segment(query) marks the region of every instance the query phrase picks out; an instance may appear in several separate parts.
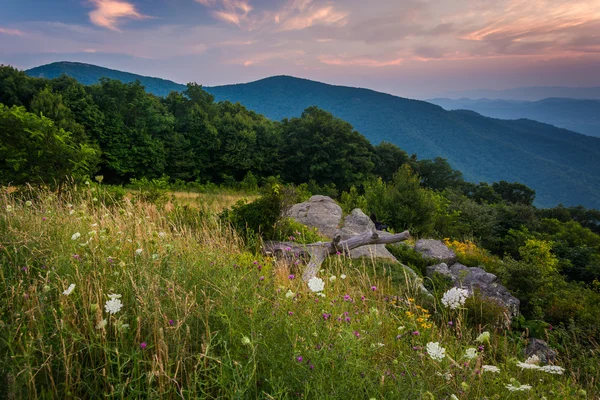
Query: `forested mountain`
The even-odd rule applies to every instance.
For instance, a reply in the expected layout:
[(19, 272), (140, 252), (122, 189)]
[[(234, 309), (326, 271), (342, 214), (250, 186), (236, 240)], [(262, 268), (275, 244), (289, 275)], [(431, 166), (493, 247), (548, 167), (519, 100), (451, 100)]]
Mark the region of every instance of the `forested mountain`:
[(550, 86), (537, 86), (535, 87), (519, 87), (502, 90), (478, 89), (471, 90), (449, 91), (436, 96), (437, 97), (456, 99), (462, 98), (481, 99), (480, 98), (525, 101), (537, 101), (549, 98), (593, 99), (600, 100), (600, 86), (592, 87), (572, 87)]
[[(466, 179), (474, 182), (507, 180), (521, 182), (535, 189), (537, 193), (536, 204), (543, 206), (553, 206), (560, 202), (567, 205), (581, 204), (590, 207), (600, 208), (600, 139), (585, 136), (549, 125), (527, 120), (508, 121), (489, 118), (470, 111), (447, 111), (440, 107), (423, 101), (411, 100), (369, 90), (331, 85), (285, 76), (277, 76), (250, 83), (206, 88), (219, 101), (239, 102), (248, 108), (275, 120), (299, 116), (307, 107), (315, 105), (350, 123), (375, 145), (384, 140), (395, 144), (409, 153), (416, 153), (421, 158), (445, 157), (453, 167), (462, 171)], [(93, 72), (97, 80), (103, 76), (130, 80), (136, 76), (93, 66), (76, 67), (81, 64), (57, 63), (27, 71), (32, 76), (54, 77), (63, 72), (83, 82), (93, 82)], [(165, 81), (139, 76), (139, 81), (147, 84), (147, 91), (162, 95), (168, 86)], [(169, 82), (175, 90), (184, 86)]]
[(510, 100), (471, 99), (463, 98), (459, 99), (435, 98), (426, 101), (440, 106), (447, 110), (455, 110), (462, 109), (474, 111), (489, 117), (505, 119), (515, 119), (526, 118), (550, 124), (590, 136), (600, 137), (600, 100), (594, 100), (559, 98), (549, 98), (533, 102)]

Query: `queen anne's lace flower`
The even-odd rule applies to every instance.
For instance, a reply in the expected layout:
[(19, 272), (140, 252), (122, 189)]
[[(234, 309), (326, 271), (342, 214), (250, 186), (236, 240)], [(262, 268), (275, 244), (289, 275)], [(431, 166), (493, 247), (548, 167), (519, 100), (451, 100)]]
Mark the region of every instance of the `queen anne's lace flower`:
[(541, 368), (538, 365), (530, 363), (524, 362), (517, 362), (517, 366), (521, 368), (523, 370), (527, 369), (530, 370), (536, 370)]
[(437, 361), (441, 361), (445, 356), (445, 348), (441, 347), (439, 343), (440, 342), (429, 342), (426, 347), (427, 351), (427, 352), (432, 359)]
[(74, 289), (76, 285), (74, 284), (70, 284), (70, 286), (63, 292), (64, 293), (62, 294), (67, 296), (71, 294)]
[(295, 295), (295, 293), (288, 289), (288, 290), (285, 295), (287, 299), (288, 298), (293, 298)]
[(490, 333), (487, 331), (486, 331), (482, 333), (475, 339), (478, 342), (482, 343), (485, 342), (489, 342), (490, 337)]
[(539, 368), (539, 369), (544, 372), (552, 374), (562, 375), (564, 373), (565, 369), (559, 366), (547, 365), (545, 366)]
[(468, 359), (473, 359), (477, 357), (477, 349), (473, 348), (468, 348), (465, 353), (465, 355), (464, 357)]
[(320, 278), (316, 277), (312, 277), (308, 282), (308, 286), (312, 292), (321, 292), (324, 288), (324, 281)]
[(73, 241), (79, 239), (81, 235), (79, 232), (74, 233), (71, 237), (71, 238)]
[(441, 300), (443, 305), (451, 309), (456, 309), (464, 305), (465, 301), (469, 296), (468, 290), (454, 287), (445, 292)]
[(144, 249), (139, 248), (135, 250), (135, 255), (138, 256), (142, 254), (143, 250)]
[(105, 305), (105, 311), (111, 314), (115, 314), (117, 313), (122, 309), (123, 305), (120, 299), (121, 295), (113, 294), (108, 296), (112, 298), (106, 302)]
[(540, 359), (536, 354), (533, 354), (533, 355), (526, 359), (524, 363), (531, 364), (539, 365), (541, 360)]
[(486, 372), (500, 373), (500, 369), (498, 367), (491, 365), (483, 365), (482, 368), (483, 371)]
[(512, 392), (515, 391), (527, 391), (533, 388), (532, 387), (531, 385), (520, 385), (506, 384), (505, 386), (508, 390)]

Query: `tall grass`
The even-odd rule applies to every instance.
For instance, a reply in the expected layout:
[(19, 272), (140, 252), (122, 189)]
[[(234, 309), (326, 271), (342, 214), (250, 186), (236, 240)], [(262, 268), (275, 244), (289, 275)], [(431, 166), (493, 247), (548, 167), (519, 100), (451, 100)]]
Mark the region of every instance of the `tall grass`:
[[(169, 212), (141, 202), (122, 201), (114, 204), (91, 190), (74, 189), (60, 194), (32, 188), (29, 192), (2, 193), (0, 205), (0, 398), (78, 398), (327, 399), (464, 398), (561, 398), (593, 396), (596, 383), (567, 370), (563, 376), (517, 368), (515, 360), (522, 360), (523, 341), (506, 331), (494, 332), (491, 326), (467, 327), (465, 310), (449, 311), (435, 301), (420, 299), (411, 285), (375, 264), (337, 257), (329, 261), (320, 275), (325, 281), (324, 297), (312, 292), (298, 277), (299, 272), (275, 260), (248, 253), (239, 237), (210, 213), (175, 208)], [(425, 350), (428, 342), (439, 342), (447, 351), (442, 361), (434, 361)], [(111, 294), (121, 295), (122, 309), (112, 315), (104, 308)], [(511, 392), (504, 386), (512, 381), (533, 386), (528, 392)], [(490, 342), (479, 343), (474, 340), (484, 329), (493, 331)], [(482, 364), (499, 366), (501, 373), (482, 372)], [(463, 357), (470, 346), (478, 351), (474, 360)], [(558, 359), (559, 365), (569, 365), (570, 359)], [(583, 362), (593, 362), (593, 355), (582, 358)], [(70, 295), (65, 293), (71, 284), (76, 284)]]

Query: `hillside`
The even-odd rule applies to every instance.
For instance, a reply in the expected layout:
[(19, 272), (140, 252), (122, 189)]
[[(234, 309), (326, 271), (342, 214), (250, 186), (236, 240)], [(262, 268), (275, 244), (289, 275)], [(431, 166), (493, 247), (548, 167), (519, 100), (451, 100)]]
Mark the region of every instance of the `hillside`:
[(590, 136), (600, 137), (600, 100), (588, 100), (561, 98), (549, 98), (533, 102), (509, 100), (471, 99), (463, 98), (459, 99), (435, 98), (426, 101), (440, 106), (447, 110), (453, 110), (462, 109), (475, 111), (485, 116), (504, 119), (516, 119), (525, 118), (543, 122)]
[(185, 85), (180, 84), (164, 79), (152, 77), (148, 77), (130, 73), (78, 62), (58, 62), (33, 68), (26, 71), (29, 76), (51, 79), (56, 78), (64, 74), (72, 77), (81, 83), (87, 85), (91, 85), (97, 83), (100, 78), (104, 77), (121, 81), (127, 83), (139, 80), (145, 87), (147, 91), (159, 96), (166, 96), (172, 91), (182, 91), (186, 89)]
[(537, 86), (533, 87), (518, 87), (509, 89), (501, 90), (480, 89), (470, 90), (450, 91), (442, 93), (436, 97), (441, 97), (455, 99), (465, 98), (478, 99), (482, 98), (525, 101), (537, 101), (549, 98), (595, 99), (600, 99), (600, 87), (572, 87), (550, 86)]
[[(415, 153), (421, 158), (446, 157), (453, 167), (462, 171), (466, 179), (472, 181), (519, 181), (537, 190), (536, 205), (551, 206), (561, 203), (568, 205), (582, 204), (588, 207), (600, 208), (600, 139), (585, 136), (549, 125), (527, 120), (506, 121), (485, 117), (473, 112), (459, 111), (447, 111), (440, 107), (423, 101), (411, 100), (369, 90), (338, 86), (285, 76), (277, 76), (250, 83), (207, 88), (217, 99), (241, 103), (248, 108), (276, 120), (300, 115), (305, 108), (316, 105), (349, 122), (375, 145), (385, 140), (396, 144), (410, 153)], [(132, 79), (137, 76), (97, 67), (71, 63), (57, 63), (27, 71), (31, 75), (49, 77), (59, 75), (60, 71), (88, 83), (103, 76), (119, 79)], [(173, 82), (138, 76), (141, 83), (147, 82), (147, 89), (156, 94), (163, 94), (157, 87), (183, 88)]]

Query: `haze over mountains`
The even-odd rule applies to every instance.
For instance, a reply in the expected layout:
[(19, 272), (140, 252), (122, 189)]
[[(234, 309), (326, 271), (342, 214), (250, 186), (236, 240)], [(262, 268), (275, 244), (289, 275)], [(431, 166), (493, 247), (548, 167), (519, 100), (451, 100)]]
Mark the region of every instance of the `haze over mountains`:
[[(519, 181), (537, 190), (537, 205), (552, 206), (560, 202), (567, 205), (583, 204), (588, 207), (600, 208), (600, 139), (586, 136), (564, 129), (530, 120), (504, 120), (489, 118), (471, 111), (449, 111), (424, 101), (412, 100), (364, 89), (329, 85), (318, 82), (286, 76), (276, 76), (250, 83), (204, 88), (219, 101), (239, 102), (248, 108), (276, 120), (299, 116), (306, 107), (316, 105), (349, 122), (373, 143), (377, 144), (384, 140), (394, 143), (410, 153), (415, 153), (421, 158), (444, 157), (470, 181)], [(152, 93), (162, 96), (173, 90), (184, 90), (186, 86), (161, 79), (146, 77), (79, 63), (55, 63), (26, 71), (32, 76), (53, 78), (65, 73), (85, 84), (93, 84), (103, 77), (129, 82), (137, 79)]]
[(550, 86), (538, 86), (534, 87), (520, 87), (503, 90), (498, 90), (482, 89), (458, 91), (450, 91), (442, 93), (438, 97), (454, 99), (466, 98), (473, 99), (480, 99), (534, 101), (550, 98), (592, 99), (600, 100), (600, 87), (572, 87)]
[(425, 100), (431, 103), (436, 104), (447, 110), (455, 110), (462, 109), (474, 111), (489, 117), (505, 119), (516, 119), (525, 118), (547, 123), (590, 136), (600, 137), (600, 100), (557, 98), (549, 98), (533, 102), (512, 100), (500, 100), (480, 99), (476, 100), (464, 98), (458, 99), (437, 98)]

